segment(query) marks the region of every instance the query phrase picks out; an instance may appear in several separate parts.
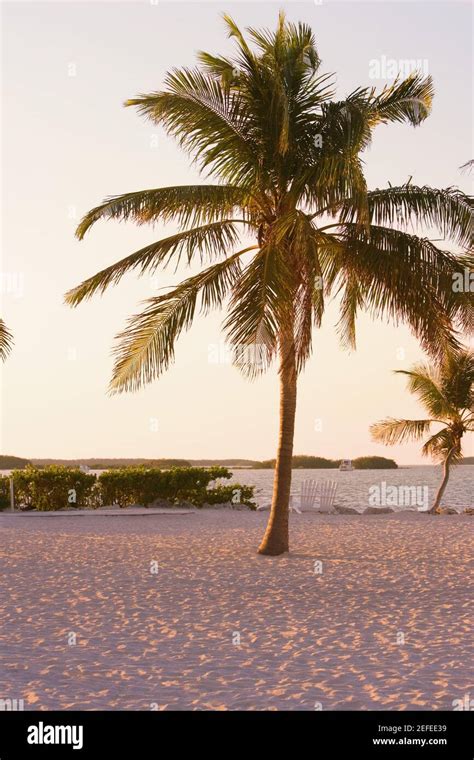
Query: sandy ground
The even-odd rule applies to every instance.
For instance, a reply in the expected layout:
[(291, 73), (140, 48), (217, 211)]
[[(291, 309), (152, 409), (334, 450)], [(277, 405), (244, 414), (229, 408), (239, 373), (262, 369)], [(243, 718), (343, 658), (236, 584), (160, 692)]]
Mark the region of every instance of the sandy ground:
[(474, 579), (469, 571), (474, 518), (466, 516), (430, 517), (414, 513), (368, 516), (292, 515), (292, 553), (275, 559), (255, 554), (268, 514), (211, 510), (190, 515), (48, 517), (47, 521), (27, 516), (0, 515), (0, 698), (25, 699), (25, 709), (288, 709), (292, 710), (377, 709), (452, 709), (454, 700), (474, 695), (472, 607)]

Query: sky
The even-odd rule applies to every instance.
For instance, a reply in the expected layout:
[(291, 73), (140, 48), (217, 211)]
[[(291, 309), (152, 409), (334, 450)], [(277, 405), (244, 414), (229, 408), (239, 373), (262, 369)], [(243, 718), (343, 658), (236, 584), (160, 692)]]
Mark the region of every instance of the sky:
[[(393, 80), (371, 78), (375, 62), (417, 60), (433, 75), (436, 93), (432, 115), (417, 130), (404, 124), (379, 127), (363, 160), (369, 188), (400, 184), (412, 176), (412, 183), (472, 191), (470, 178), (458, 168), (472, 157), (472, 9), (463, 2), (238, 2), (26, 2), (2, 3), (2, 80), (1, 315), (15, 335), (15, 348), (1, 371), (0, 452), (28, 457), (84, 458), (99, 457), (271, 458), (275, 453), (278, 425), (278, 381), (275, 369), (251, 383), (226, 361), (219, 313), (200, 319), (178, 342), (175, 364), (162, 378), (137, 393), (108, 397), (114, 338), (144, 299), (191, 273), (166, 271), (154, 277), (127, 275), (117, 287), (73, 310), (62, 302), (65, 291), (112, 262), (176, 230), (173, 226), (140, 227), (116, 222), (98, 223), (81, 243), (73, 237), (80, 216), (107, 196), (140, 189), (202, 181), (186, 155), (161, 131), (122, 105), (129, 96), (159, 89), (169, 68), (194, 65), (196, 51), (232, 52), (220, 14), (229, 12), (240, 26), (274, 27), (280, 7), (290, 19), (308, 22), (314, 30), (324, 71), (335, 72), (338, 98), (359, 86), (388, 84)], [(336, 303), (328, 308), (322, 328), (314, 333), (314, 352), (300, 379), (294, 452), (337, 458), (374, 454), (393, 457), (401, 464), (421, 463), (418, 444), (387, 448), (370, 440), (369, 424), (387, 416), (420, 417), (420, 407), (407, 391), (402, 377), (392, 373), (424, 358), (409, 329), (359, 317), (357, 352), (343, 351), (335, 334)], [(474, 454), (471, 440), (465, 454)]]

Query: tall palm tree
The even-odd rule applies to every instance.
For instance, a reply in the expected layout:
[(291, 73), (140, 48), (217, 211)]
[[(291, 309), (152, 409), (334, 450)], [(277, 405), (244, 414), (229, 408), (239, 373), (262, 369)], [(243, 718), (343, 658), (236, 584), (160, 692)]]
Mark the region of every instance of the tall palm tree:
[(467, 350), (447, 353), (439, 365), (416, 364), (410, 371), (399, 370), (398, 374), (408, 375), (408, 389), (418, 397), (430, 418), (418, 420), (398, 419), (390, 418), (376, 423), (370, 427), (374, 439), (389, 445), (393, 445), (408, 440), (419, 440), (429, 433), (432, 424), (437, 423), (442, 425), (441, 429), (427, 439), (422, 448), (422, 454), (443, 463), (443, 477), (430, 513), (438, 512), (449, 477), (451, 465), (457, 463), (462, 457), (462, 437), (469, 432), (474, 432), (474, 352)]
[(10, 333), (3, 320), (0, 317), (0, 360), (4, 361), (6, 358), (12, 347), (13, 339), (12, 334)]
[(288, 512), (298, 376), (311, 352), (312, 328), (320, 326), (326, 296), (338, 292), (341, 299), (340, 335), (344, 344), (355, 346), (355, 320), (358, 310), (367, 309), (375, 316), (408, 322), (425, 349), (437, 352), (456, 342), (451, 329), (456, 319), (466, 328), (473, 320), (466, 295), (452, 293), (452, 276), (465, 265), (461, 257), (440, 249), (427, 239), (407, 232), (408, 225), (425, 223), (463, 247), (472, 236), (472, 212), (463, 193), (451, 188), (443, 190), (405, 185), (367, 191), (360, 154), (369, 145), (374, 127), (391, 122), (421, 123), (429, 113), (433, 94), (432, 80), (415, 74), (379, 91), (360, 87), (343, 100), (332, 100), (331, 75), (319, 75), (320, 61), (312, 31), (305, 23), (289, 24), (281, 13), (276, 31), (248, 29), (248, 42), (230, 16), (223, 16), (229, 35), (237, 44), (234, 58), (200, 52), (198, 68), (174, 70), (166, 76), (166, 89), (129, 100), (126, 104), (166, 130), (193, 159), (203, 174), (216, 178), (211, 184), (159, 188), (113, 196), (86, 214), (76, 230), (79, 240), (100, 219), (132, 220), (139, 224), (160, 221), (178, 223), (179, 232), (151, 244), (104, 269), (66, 294), (66, 301), (73, 306), (116, 283), (129, 271), (152, 272), (171, 263), (200, 261), (206, 267), (165, 294), (148, 300), (143, 311), (130, 319), (119, 339), (110, 392), (133, 391), (158, 377), (173, 361), (175, 340), (192, 322), (197, 309), (204, 314), (229, 302), (224, 328), (238, 367), (250, 378), (265, 370), (275, 358), (279, 361), (280, 427), (271, 513), (259, 553), (276, 555), (288, 550)]

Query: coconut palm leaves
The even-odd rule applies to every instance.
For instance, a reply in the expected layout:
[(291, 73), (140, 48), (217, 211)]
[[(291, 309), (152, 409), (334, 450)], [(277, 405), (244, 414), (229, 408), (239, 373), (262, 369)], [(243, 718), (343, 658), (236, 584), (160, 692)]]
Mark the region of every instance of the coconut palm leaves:
[(4, 361), (8, 355), (12, 347), (13, 343), (13, 337), (6, 326), (2, 319), (0, 319), (0, 360)]
[(144, 311), (130, 319), (127, 327), (121, 336), (122, 341), (116, 350), (116, 363), (110, 390), (135, 390), (150, 382), (166, 370), (173, 359), (175, 343), (181, 332), (191, 326), (199, 299), (201, 313), (206, 314), (213, 308), (220, 307), (229, 291), (241, 274), (240, 256), (246, 252), (245, 248), (221, 262), (188, 279), (166, 294), (149, 300)]
[[(472, 323), (472, 304), (465, 294), (453, 294), (451, 277), (462, 269), (460, 258), (407, 231), (417, 225), (438, 229), (443, 236), (464, 247), (473, 236), (472, 209), (465, 195), (453, 188), (443, 190), (407, 185), (368, 192), (359, 153), (369, 144), (374, 126), (392, 121), (417, 125), (429, 114), (433, 92), (431, 79), (413, 75), (378, 92), (362, 87), (342, 101), (331, 101), (330, 77), (319, 75), (320, 61), (312, 31), (305, 24), (288, 24), (281, 15), (276, 32), (249, 30), (249, 44), (229, 16), (224, 20), (237, 45), (237, 56), (231, 60), (200, 53), (201, 69), (176, 70), (167, 77), (164, 90), (127, 101), (146, 117), (163, 126), (197, 162), (202, 170), (214, 175), (220, 184), (161, 188), (113, 196), (86, 214), (76, 231), (80, 240), (99, 219), (131, 220), (137, 223), (176, 222), (180, 232), (151, 244), (93, 276), (67, 294), (67, 301), (73, 306), (116, 283), (130, 270), (142, 273), (198, 256), (203, 263), (226, 258), (236, 250), (241, 232), (254, 233), (260, 248), (253, 261), (244, 267), (231, 292), (230, 312), (224, 327), (235, 346), (259, 341), (269, 361), (274, 356), (279, 327), (284, 319), (295, 319), (297, 365), (301, 369), (311, 350), (311, 330), (323, 314), (323, 294), (340, 293), (342, 306), (339, 327), (343, 343), (354, 346), (356, 313), (364, 308), (376, 316), (408, 322), (426, 350), (440, 352), (456, 343), (451, 326), (458, 321), (464, 328)], [(159, 360), (155, 352), (143, 354), (158, 365), (143, 373), (135, 361), (120, 363), (112, 384), (115, 391), (135, 387), (136, 378), (156, 377)], [(126, 331), (120, 335), (124, 347), (134, 352)], [(237, 364), (252, 374), (258, 367), (245, 367), (240, 359)]]
[[(419, 226), (436, 228), (443, 237), (464, 246), (469, 245), (472, 232), (472, 213), (465, 194), (455, 188), (440, 190), (428, 187), (418, 187), (408, 183), (402, 186), (374, 190), (367, 193), (370, 223), (383, 226), (395, 224), (404, 228)], [(348, 221), (354, 221), (354, 214), (350, 205), (343, 216)]]
[(181, 226), (189, 226), (194, 227), (219, 221), (233, 216), (234, 212), (247, 206), (251, 200), (241, 188), (229, 185), (199, 185), (195, 186), (178, 186), (154, 189), (113, 196), (86, 214), (77, 228), (76, 235), (80, 241), (92, 225), (101, 219), (115, 219), (123, 221), (131, 220), (137, 224), (153, 223), (158, 221), (167, 222), (175, 221)]
[(371, 432), (373, 439), (391, 445), (425, 438), (433, 424), (441, 424), (442, 428), (426, 440), (422, 448), (422, 454), (444, 463), (444, 476), (436, 499), (431, 511), (437, 511), (449, 477), (449, 467), (462, 459), (462, 439), (465, 434), (474, 431), (474, 352), (467, 350), (447, 353), (439, 365), (420, 364), (407, 371), (397, 371), (408, 377), (408, 390), (416, 395), (429, 416), (427, 419), (418, 420), (396, 419), (391, 418), (378, 422), (371, 426)]
[[(462, 320), (472, 307), (472, 301), (452, 292), (453, 277), (459, 269), (457, 257), (436, 248), (429, 240), (386, 227), (371, 225), (368, 233), (359, 225), (346, 224), (340, 227), (340, 231), (332, 234), (344, 245), (342, 258), (336, 266), (336, 273), (342, 285), (343, 293), (356, 279), (358, 298), (350, 301), (354, 310), (350, 323), (354, 323), (356, 310), (362, 308), (368, 311), (375, 317), (386, 317), (394, 322), (403, 321), (408, 323), (426, 351), (435, 355), (440, 355), (451, 346), (456, 347), (457, 343), (450, 326), (454, 322)], [(335, 274), (329, 262), (329, 275)], [(349, 309), (349, 303), (344, 299), (344, 308)]]
[(201, 262), (225, 255), (239, 239), (234, 221), (228, 220), (221, 222), (215, 222), (185, 231), (164, 239), (145, 247), (96, 274), (66, 294), (66, 301), (71, 305), (75, 306), (83, 300), (91, 297), (96, 292), (103, 293), (110, 284), (117, 284), (125, 273), (131, 270), (138, 270), (141, 275), (146, 271), (153, 272), (161, 265), (164, 267), (172, 261), (178, 267), (183, 253), (189, 265), (195, 255), (199, 255)]
[(128, 106), (136, 106), (139, 112), (154, 122), (163, 126), (168, 134), (176, 138), (182, 148), (191, 154), (201, 169), (214, 174), (232, 184), (252, 184), (257, 175), (258, 163), (255, 140), (247, 131), (248, 125), (243, 101), (223, 88), (217, 79), (197, 69), (185, 69), (168, 74), (165, 80), (166, 90), (126, 101)]

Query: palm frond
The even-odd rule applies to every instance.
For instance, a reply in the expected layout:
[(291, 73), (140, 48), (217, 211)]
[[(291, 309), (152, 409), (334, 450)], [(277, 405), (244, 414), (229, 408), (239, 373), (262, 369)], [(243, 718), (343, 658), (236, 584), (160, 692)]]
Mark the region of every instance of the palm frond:
[(229, 38), (235, 38), (237, 41), (241, 52), (249, 61), (253, 62), (254, 57), (246, 41), (244, 36), (236, 23), (230, 15), (225, 12), (222, 17), (227, 28)]
[(3, 320), (0, 318), (0, 360), (4, 361), (7, 357), (11, 350), (13, 345), (13, 337), (11, 333), (6, 326)]
[(321, 114), (318, 119), (318, 130), (322, 138), (322, 147), (324, 152), (340, 152), (358, 154), (370, 145), (372, 134), (371, 112), (367, 105), (365, 94), (361, 95), (360, 91), (356, 91), (341, 101), (329, 101), (321, 104)]
[(343, 294), (340, 306), (340, 317), (337, 326), (337, 328), (343, 347), (355, 350), (356, 346), (356, 319), (358, 311), (365, 307), (364, 297), (360, 283), (356, 277), (348, 273), (343, 289)]
[(126, 106), (136, 106), (139, 112), (154, 122), (163, 126), (167, 133), (177, 139), (181, 147), (194, 156), (202, 170), (211, 171), (230, 184), (250, 185), (257, 178), (259, 157), (258, 147), (253, 140), (244, 103), (239, 95), (223, 88), (218, 79), (197, 69), (181, 69), (168, 74), (166, 80), (167, 90), (139, 96), (126, 102)]
[(454, 465), (462, 459), (462, 450), (460, 438), (452, 433), (454, 432), (448, 427), (445, 427), (429, 438), (424, 444), (422, 448), (422, 455), (430, 457), (436, 461), (444, 461), (449, 454), (450, 460)]
[(286, 22), (283, 14), (280, 18), (278, 29), (274, 32), (268, 29), (262, 29), (248, 28), (248, 34), (256, 44), (266, 61), (270, 61), (274, 64), (283, 61), (289, 63), (287, 73), (295, 73), (308, 76), (315, 73), (322, 63), (317, 50), (315, 37), (309, 25), (300, 22), (296, 24)]
[[(370, 191), (367, 195), (371, 223), (381, 226), (396, 224), (405, 229), (412, 224), (436, 228), (444, 237), (452, 240), (462, 246), (470, 245), (474, 235), (474, 211), (467, 196), (457, 188), (435, 189), (427, 186), (417, 187), (408, 183), (402, 186)], [(341, 221), (353, 222), (355, 218), (354, 210), (348, 205), (342, 210)]]
[(325, 151), (314, 165), (308, 166), (302, 173), (301, 178), (295, 182), (293, 192), (298, 192), (303, 202), (311, 209), (315, 209), (314, 215), (324, 212), (335, 213), (344, 202), (350, 207), (358, 223), (366, 227), (369, 219), (367, 197), (367, 187), (360, 160), (358, 156), (351, 153), (337, 152), (332, 153)]
[(377, 95), (372, 92), (367, 99), (371, 112), (372, 123), (407, 122), (415, 126), (419, 125), (430, 114), (434, 92), (432, 76), (425, 76), (417, 71), (402, 80), (396, 80), (392, 85), (388, 85)]
[(191, 326), (199, 299), (201, 313), (205, 314), (211, 309), (221, 306), (226, 295), (241, 273), (240, 256), (249, 249), (245, 249), (234, 254), (227, 259), (186, 280), (167, 294), (147, 300), (148, 305), (144, 311), (130, 319), (125, 330), (117, 336), (119, 343), (114, 353), (116, 359), (110, 389), (111, 393), (126, 391), (133, 391), (152, 381), (165, 371), (173, 360), (175, 343), (181, 332)]
[[(248, 265), (233, 290), (229, 308), (229, 312), (224, 324), (224, 328), (236, 355), (236, 364), (245, 375), (253, 377), (265, 370), (271, 362), (275, 354), (283, 310), (288, 307), (288, 293), (291, 281), (289, 277), (288, 266), (276, 245), (264, 246)], [(259, 363), (252, 362), (252, 352), (258, 352)]]
[(469, 304), (458, 297), (452, 290), (452, 276), (459, 266), (458, 259), (453, 255), (434, 246), (429, 240), (388, 228), (371, 225), (369, 235), (357, 225), (346, 224), (340, 234), (340, 238), (347, 246), (341, 261), (340, 279), (344, 278), (344, 270), (351, 273), (359, 279), (362, 294), (368, 310), (375, 317), (385, 316), (396, 324), (400, 321), (406, 322), (417, 336), (425, 350), (435, 356), (460, 346), (453, 333), (453, 325), (459, 314), (468, 310)]
[(457, 352), (450, 352), (446, 354), (442, 362), (440, 370), (440, 385), (443, 395), (454, 408), (460, 409), (473, 410), (474, 404), (474, 351), (467, 349)]
[(227, 58), (213, 55), (204, 51), (198, 51), (197, 57), (204, 70), (212, 76), (219, 78), (222, 86), (224, 90), (228, 90), (233, 85), (238, 84), (237, 70), (233, 61)]
[(116, 285), (124, 274), (132, 270), (138, 270), (140, 275), (147, 271), (153, 273), (160, 265), (165, 266), (171, 261), (178, 267), (182, 255), (185, 254), (188, 265), (196, 254), (200, 255), (201, 262), (206, 258), (210, 259), (220, 256), (225, 256), (239, 239), (234, 223), (230, 220), (224, 220), (181, 232), (147, 246), (104, 269), (66, 293), (65, 302), (72, 306), (76, 306), (85, 299), (89, 299), (97, 292), (101, 294), (106, 290), (109, 285)]
[(413, 420), (390, 418), (371, 424), (370, 431), (371, 435), (374, 440), (379, 441), (387, 445), (394, 445), (409, 440), (419, 440), (430, 430), (431, 420)]
[(312, 348), (312, 334), (313, 326), (320, 327), (324, 310), (324, 298), (322, 270), (319, 256), (318, 241), (318, 236), (309, 217), (299, 212), (290, 240), (291, 259), (299, 274), (292, 301), (293, 305), (293, 331), (296, 371), (300, 372), (310, 355)]
[(425, 364), (417, 364), (410, 370), (397, 370), (396, 373), (408, 377), (407, 385), (408, 389), (412, 394), (416, 395), (428, 413), (434, 419), (448, 421), (452, 416), (456, 414), (456, 409), (449, 403), (442, 390), (440, 373), (438, 367), (432, 366)]
[(139, 225), (160, 220), (164, 222), (176, 221), (181, 226), (198, 226), (222, 220), (232, 215), (238, 209), (244, 209), (250, 198), (241, 188), (230, 185), (195, 185), (193, 186), (176, 186), (133, 192), (107, 198), (103, 203), (89, 211), (82, 219), (76, 230), (76, 237), (81, 240), (93, 224), (100, 220), (116, 219), (126, 221), (131, 220)]

